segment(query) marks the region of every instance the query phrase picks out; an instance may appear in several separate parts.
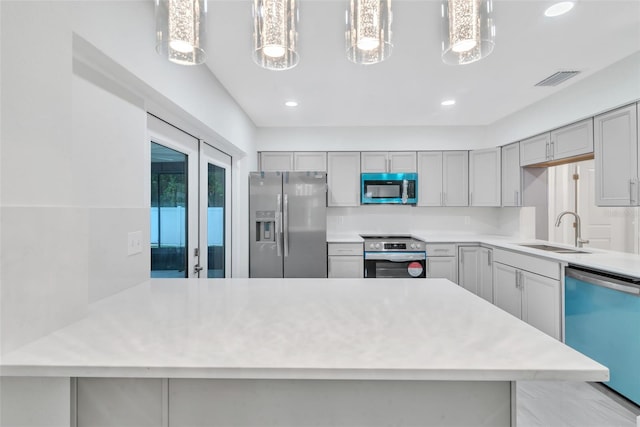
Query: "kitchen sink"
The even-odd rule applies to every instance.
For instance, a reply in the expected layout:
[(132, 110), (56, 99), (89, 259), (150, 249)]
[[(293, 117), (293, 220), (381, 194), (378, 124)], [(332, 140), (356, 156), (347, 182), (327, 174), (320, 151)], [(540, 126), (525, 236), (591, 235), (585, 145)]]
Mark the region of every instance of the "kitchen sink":
[(585, 253), (589, 253), (589, 252), (577, 249), (568, 248), (549, 245), (543, 244), (519, 244), (519, 246), (527, 247), (529, 248), (547, 251), (558, 253), (575, 254)]

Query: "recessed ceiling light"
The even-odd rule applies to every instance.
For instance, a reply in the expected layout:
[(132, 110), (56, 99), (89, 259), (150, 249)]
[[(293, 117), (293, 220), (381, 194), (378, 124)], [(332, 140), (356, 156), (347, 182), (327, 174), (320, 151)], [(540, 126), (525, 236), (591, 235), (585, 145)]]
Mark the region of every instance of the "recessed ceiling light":
[(571, 10), (574, 6), (574, 1), (565, 1), (554, 4), (545, 10), (544, 14), (548, 17), (554, 17), (559, 16), (566, 13)]
[(296, 101), (286, 101), (285, 104), (285, 106), (290, 107), (296, 107), (298, 106), (298, 102)]
[(456, 102), (455, 99), (448, 99), (441, 102), (442, 107), (443, 106), (450, 106), (455, 105)]

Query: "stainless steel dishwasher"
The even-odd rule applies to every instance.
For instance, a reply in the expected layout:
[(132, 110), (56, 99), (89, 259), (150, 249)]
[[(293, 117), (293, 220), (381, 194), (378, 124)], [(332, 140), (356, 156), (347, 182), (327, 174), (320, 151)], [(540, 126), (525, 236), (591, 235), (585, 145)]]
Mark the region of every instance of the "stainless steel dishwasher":
[(575, 349), (609, 368), (610, 372), (610, 380), (605, 384), (635, 403), (640, 405), (640, 279), (620, 276), (573, 266), (565, 269), (565, 343)]

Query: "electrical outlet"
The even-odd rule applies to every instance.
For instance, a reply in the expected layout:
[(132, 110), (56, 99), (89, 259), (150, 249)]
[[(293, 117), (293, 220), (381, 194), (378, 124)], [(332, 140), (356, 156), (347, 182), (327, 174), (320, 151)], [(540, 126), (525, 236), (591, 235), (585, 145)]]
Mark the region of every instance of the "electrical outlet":
[(128, 256), (134, 255), (142, 252), (142, 231), (136, 231), (128, 233), (127, 249)]

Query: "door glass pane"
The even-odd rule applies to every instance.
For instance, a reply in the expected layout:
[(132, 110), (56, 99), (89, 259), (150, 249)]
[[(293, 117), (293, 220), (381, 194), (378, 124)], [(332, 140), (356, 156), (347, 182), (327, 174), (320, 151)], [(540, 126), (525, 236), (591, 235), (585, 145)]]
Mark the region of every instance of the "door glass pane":
[(207, 278), (225, 278), (225, 204), (225, 169), (221, 167), (208, 163), (208, 177), (207, 232), (208, 267)]
[(151, 248), (151, 278), (182, 278), (187, 277), (187, 195), (187, 181), (186, 177), (187, 167), (187, 155), (156, 143), (152, 142), (151, 147)]

